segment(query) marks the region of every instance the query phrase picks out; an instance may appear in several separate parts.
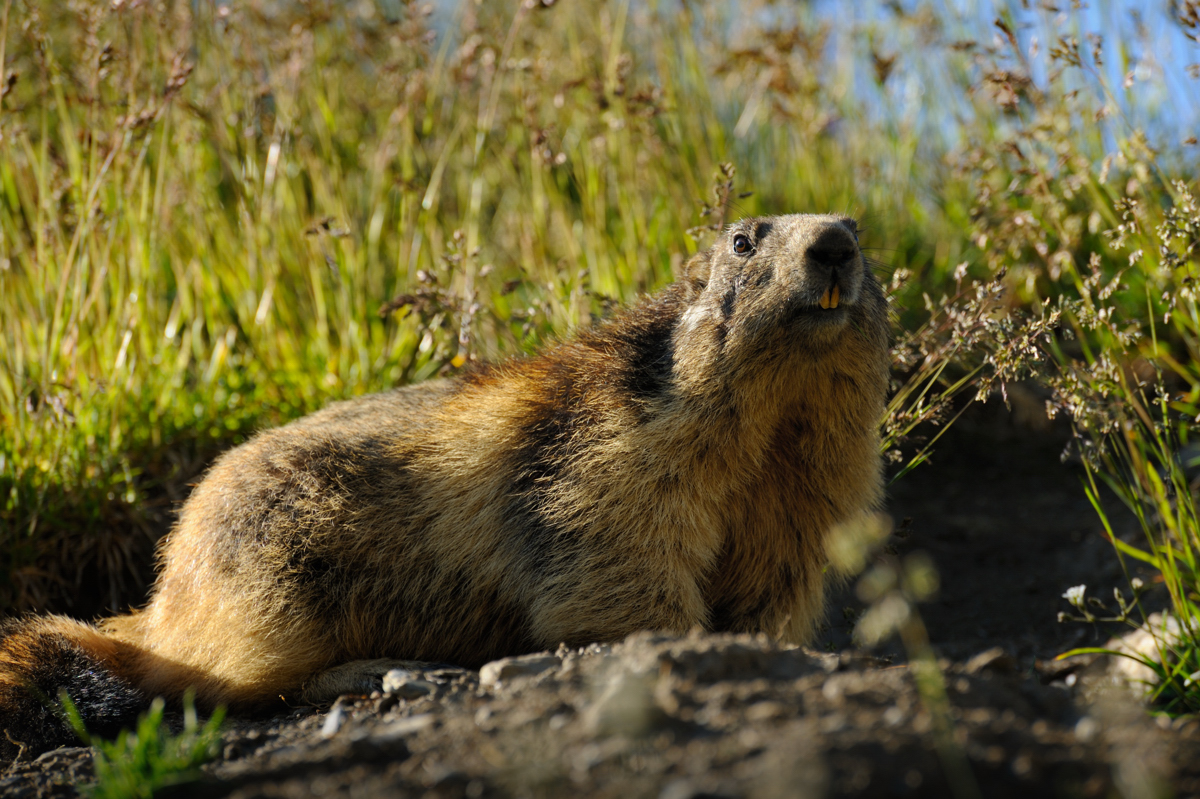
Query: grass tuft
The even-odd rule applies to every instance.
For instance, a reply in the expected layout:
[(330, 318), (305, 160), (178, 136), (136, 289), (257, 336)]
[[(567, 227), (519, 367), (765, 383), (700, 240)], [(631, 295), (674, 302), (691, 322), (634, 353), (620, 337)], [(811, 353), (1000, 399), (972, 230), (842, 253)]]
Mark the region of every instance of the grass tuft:
[(83, 788), (84, 795), (96, 799), (151, 799), (156, 790), (197, 779), (201, 765), (217, 757), (219, 751), (224, 710), (219, 708), (201, 726), (190, 691), (184, 698), (184, 727), (178, 734), (172, 733), (164, 721), (164, 701), (160, 698), (154, 700), (147, 712), (141, 714), (134, 730), (121, 732), (114, 741), (99, 740), (88, 733), (77, 708), (63, 691), (60, 701), (69, 722), (81, 740), (94, 748), (95, 782)]

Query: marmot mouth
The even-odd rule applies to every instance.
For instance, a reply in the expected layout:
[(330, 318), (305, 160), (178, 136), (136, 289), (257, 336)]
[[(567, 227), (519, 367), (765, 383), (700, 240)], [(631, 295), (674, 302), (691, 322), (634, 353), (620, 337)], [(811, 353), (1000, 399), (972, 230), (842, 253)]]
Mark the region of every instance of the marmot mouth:
[(825, 324), (836, 323), (845, 318), (849, 310), (850, 306), (844, 302), (834, 306), (831, 301), (828, 305), (823, 303), (819, 305), (807, 304), (798, 304), (793, 306), (791, 312), (791, 319), (802, 320), (809, 324)]
[(815, 321), (832, 322), (843, 318), (849, 311), (853, 303), (844, 300), (838, 282), (835, 277), (825, 288), (819, 299), (815, 303), (811, 294), (804, 296), (808, 292), (792, 298), (790, 313), (796, 318), (802, 318)]

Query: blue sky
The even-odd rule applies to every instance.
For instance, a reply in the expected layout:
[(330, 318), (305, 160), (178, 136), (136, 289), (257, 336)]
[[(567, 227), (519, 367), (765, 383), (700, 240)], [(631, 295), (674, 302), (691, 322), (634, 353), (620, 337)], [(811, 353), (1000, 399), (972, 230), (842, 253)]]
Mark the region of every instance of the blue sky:
[[(846, 49), (859, 57), (841, 60), (862, 73), (854, 75), (855, 88), (878, 96), (882, 113), (907, 113), (909, 109), (921, 109), (924, 94), (939, 91), (946, 67), (934, 51), (923, 51), (910, 26), (896, 25), (896, 7), (911, 15), (927, 8), (946, 24), (944, 37), (1000, 44), (1002, 35), (993, 22), (1002, 16), (1011, 21), (1020, 47), (1032, 67), (1035, 82), (1046, 81), (1045, 54), (1059, 36), (1075, 36), (1084, 52), (1090, 51), (1089, 34), (1102, 39), (1105, 57), (1099, 69), (1111, 93), (1110, 98), (1130, 122), (1146, 130), (1154, 145), (1177, 151), (1188, 136), (1200, 137), (1200, 77), (1188, 77), (1189, 64), (1200, 72), (1200, 44), (1190, 41), (1170, 16), (1171, 0), (1000, 0), (869, 0), (863, 3), (834, 0), (765, 3), (760, 0), (734, 1), (710, 7), (722, 9), (735, 37), (741, 26), (766, 24), (796, 15), (833, 24), (836, 33), (830, 47)], [(899, 55), (894, 76), (885, 89), (889, 97), (877, 94), (867, 49), (870, 45), (883, 55)], [(453, 31), (452, 21), (462, 0), (436, 0), (435, 28)], [(652, 7), (666, 15), (678, 0), (630, 0), (632, 7), (631, 21), (636, 20), (638, 10)], [(925, 120), (920, 123), (953, 136), (953, 119)], [(585, 0), (617, 6), (622, 0)], [(1200, 147), (1183, 149), (1200, 158)], [(944, 112), (946, 96), (936, 106)]]

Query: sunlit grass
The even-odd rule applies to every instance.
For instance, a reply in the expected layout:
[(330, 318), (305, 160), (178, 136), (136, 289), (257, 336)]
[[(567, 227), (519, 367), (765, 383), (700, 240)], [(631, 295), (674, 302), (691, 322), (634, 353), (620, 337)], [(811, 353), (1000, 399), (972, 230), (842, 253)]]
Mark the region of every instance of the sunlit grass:
[(171, 731), (164, 720), (164, 701), (157, 698), (145, 713), (141, 714), (134, 729), (120, 732), (114, 741), (103, 740), (90, 734), (73, 702), (64, 692), (60, 698), (68, 723), (84, 743), (94, 747), (93, 758), (95, 781), (82, 787), (82, 794), (91, 799), (151, 799), (157, 790), (197, 779), (200, 766), (219, 755), (224, 709), (218, 709), (201, 725), (191, 694), (184, 697), (184, 728), (177, 733)]
[[(1149, 622), (1142, 602), (1143, 586), (1114, 610), (1096, 598), (1079, 585), (1069, 597), (1084, 622), (1100, 618), (1125, 621), (1149, 631), (1157, 651), (1144, 659), (1159, 680), (1150, 693), (1168, 713), (1196, 712), (1200, 707), (1200, 635), (1196, 604), (1200, 599), (1200, 531), (1196, 511), (1199, 481), (1194, 454), (1200, 421), (1200, 321), (1197, 305), (1200, 270), (1200, 213), (1195, 170), (1176, 152), (1152, 148), (1147, 132), (1121, 110), (1135, 94), (1132, 70), (1120, 90), (1107, 81), (1102, 65), (1115, 49), (1100, 41), (1066, 37), (1049, 49), (1041, 66), (1052, 78), (1045, 90), (1025, 92), (996, 146), (969, 157), (965, 164), (978, 189), (972, 232), (993, 271), (1006, 271), (1015, 302), (1052, 311), (1060, 317), (1054, 337), (1035, 343), (1042, 379), (1054, 392), (1047, 411), (1069, 415), (1075, 429), (1074, 452), (1084, 463), (1087, 492), (1121, 561), (1151, 568), (1166, 591), (1169, 615)], [(1101, 487), (1113, 492), (1133, 514), (1137, 531), (1118, 529), (1102, 503)], [(1192, 41), (1200, 43), (1200, 18), (1193, 3), (1178, 5), (1177, 24)], [(1025, 58), (1013, 43), (1010, 53), (997, 53), (995, 70), (1020, 69)], [(1181, 130), (1167, 130), (1168, 138), (1194, 148), (1196, 138)]]

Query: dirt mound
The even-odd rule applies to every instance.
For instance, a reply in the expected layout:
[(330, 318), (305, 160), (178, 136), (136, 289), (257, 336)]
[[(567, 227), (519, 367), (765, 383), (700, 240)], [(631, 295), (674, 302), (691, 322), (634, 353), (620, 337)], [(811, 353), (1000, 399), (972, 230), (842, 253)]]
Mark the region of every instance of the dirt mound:
[[(212, 783), (189, 786), (180, 796), (446, 795), (465, 796), (728, 797), (973, 795), (972, 778), (984, 796), (1109, 796), (1121, 778), (1149, 785), (1149, 777), (1172, 773), (1170, 758), (1135, 762), (1146, 774), (1130, 772), (1128, 741), (1139, 740), (1138, 754), (1165, 752), (1167, 735), (1135, 711), (1116, 726), (1078, 711), (1064, 682), (1048, 684), (1012, 672), (1012, 660), (1001, 656), (949, 667), (947, 676), (955, 740), (939, 747), (935, 718), (924, 704), (909, 667), (888, 667), (868, 658), (778, 648), (763, 639), (727, 636), (660, 637), (641, 633), (618, 646), (558, 653), (553, 664), (538, 655), (527, 672), (518, 658), (505, 678), (483, 686), (475, 673), (422, 675), (438, 686), (427, 698), (398, 702), (389, 696), (353, 701), (289, 725), (246, 728), (231, 736), (229, 746), (247, 746), (247, 754), (214, 767)], [(971, 766), (959, 785), (946, 776), (958, 774), (953, 758), (966, 756)]]
[[(953, 732), (949, 740), (938, 739), (938, 708), (928, 706), (908, 666), (888, 666), (870, 657), (777, 647), (761, 637), (697, 635), (681, 638), (639, 634), (619, 645), (511, 659), (478, 673), (444, 668), (410, 675), (423, 695), (407, 700), (391, 694), (343, 699), (326, 711), (299, 709), (286, 718), (236, 722), (225, 738), (223, 758), (207, 768), (206, 780), (164, 792), (175, 797), (462, 796), (564, 796), (692, 798), (730, 796), (1065, 796), (1156, 795), (1167, 782), (1186, 792), (1199, 784), (1200, 723), (1160, 726), (1137, 708), (1110, 703), (1084, 711), (1074, 702), (1067, 681), (1019, 674), (1012, 658), (995, 649), (962, 664), (944, 664)], [(69, 796), (69, 781), (88, 777), (90, 750), (68, 748), (16, 768), (0, 785), (6, 796)]]

